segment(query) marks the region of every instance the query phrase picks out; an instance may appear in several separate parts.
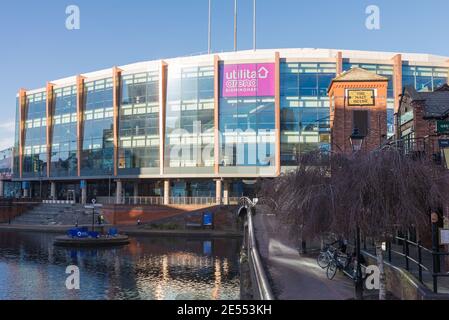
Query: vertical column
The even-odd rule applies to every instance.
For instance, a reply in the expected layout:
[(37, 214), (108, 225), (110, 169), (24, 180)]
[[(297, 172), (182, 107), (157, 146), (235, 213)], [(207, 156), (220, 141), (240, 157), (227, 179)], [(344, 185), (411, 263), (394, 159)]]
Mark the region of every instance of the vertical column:
[(56, 200), (57, 196), (56, 195), (56, 182), (51, 182), (50, 192), (50, 196), (51, 200)]
[(280, 56), (278, 51), (275, 54), (275, 136), (276, 134), (275, 141), (275, 154), (276, 176), (279, 176), (281, 173), (281, 127), (280, 94)]
[(85, 78), (78, 74), (76, 81), (77, 91), (77, 173), (80, 178), (81, 174), (81, 160), (83, 145), (84, 123), (84, 82)]
[(46, 174), (49, 179), (51, 172), (51, 158), (52, 152), (53, 130), (53, 124), (54, 108), (53, 93), (54, 85), (48, 82), (47, 81), (46, 90), (46, 96), (47, 94), (46, 103), (46, 137), (47, 159), (47, 170)]
[[(449, 85), (449, 71), (448, 69), (447, 82)], [(446, 61), (447, 67), (449, 67), (449, 60)]]
[(164, 205), (169, 205), (170, 203), (170, 181), (168, 180), (164, 180), (164, 191), (163, 195), (164, 199)]
[(122, 181), (120, 180), (116, 180), (116, 199), (115, 203), (118, 204), (122, 204)]
[(19, 175), (21, 179), (23, 176), (23, 154), (25, 141), (25, 137), (26, 131), (25, 133), (26, 111), (26, 90), (24, 89), (20, 89), (19, 94)]
[(337, 76), (343, 72), (343, 60), (342, 53), (343, 52), (339, 51), (336, 56), (336, 72)]
[(159, 137), (160, 141), (159, 150), (160, 171), (160, 175), (164, 175), (164, 168), (165, 146), (165, 122), (167, 94), (167, 64), (162, 60), (160, 64), (159, 83)]
[(225, 205), (229, 205), (229, 189), (230, 185), (229, 181), (224, 181), (223, 199), (223, 204)]
[(402, 54), (397, 54), (392, 58), (393, 62), (393, 86), (395, 102), (394, 119), (394, 127), (396, 139), (399, 139), (399, 134), (398, 113), (401, 96), (403, 88), (402, 77)]
[(139, 196), (139, 184), (138, 182), (134, 182), (133, 189), (134, 204), (137, 204), (137, 199)]
[(112, 77), (113, 79), (113, 138), (114, 150), (113, 154), (114, 176), (118, 176), (118, 147), (119, 149), (118, 132), (119, 127), (118, 120), (119, 116), (120, 94), (120, 83), (121, 71), (118, 67), (113, 67)]
[(28, 198), (30, 194), (29, 191), (30, 187), (30, 183), (28, 182), (22, 182), (23, 196), (24, 198)]
[(219, 120), (219, 97), (220, 93), (219, 82), (220, 73), (219, 66), (219, 56), (215, 54), (214, 59), (214, 171), (215, 175), (219, 175), (220, 151), (220, 141)]
[(222, 201), (222, 181), (221, 179), (217, 179), (216, 182), (216, 203), (217, 205), (221, 205)]
[(81, 188), (81, 204), (86, 204), (87, 202), (87, 181), (85, 180), (81, 180), (80, 186)]
[(2, 180), (0, 180), (0, 197), (3, 198), (4, 196), (4, 181)]

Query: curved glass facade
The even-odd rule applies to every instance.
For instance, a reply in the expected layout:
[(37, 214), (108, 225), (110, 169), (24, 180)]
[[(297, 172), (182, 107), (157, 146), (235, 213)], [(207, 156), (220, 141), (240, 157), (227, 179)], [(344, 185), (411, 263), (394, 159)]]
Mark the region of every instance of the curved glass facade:
[[(51, 97), (52, 126), (50, 130), (51, 154), (47, 160), (47, 99), (46, 88), (27, 92), (24, 107), (24, 122), (20, 126), (19, 111), (19, 99), (17, 99), (16, 138), (14, 157), (14, 173), (18, 178), (22, 167), (22, 180), (30, 181), (45, 178), (49, 180), (103, 179), (102, 184), (108, 179), (151, 179), (141, 190), (160, 190), (163, 185), (162, 179), (181, 179), (176, 183), (171, 180), (172, 194), (192, 196), (215, 196), (212, 179), (275, 176), (280, 168), (295, 166), (299, 154), (318, 149), (330, 150), (329, 103), (327, 90), (338, 69), (347, 70), (356, 66), (389, 78), (387, 122), (389, 134), (394, 133), (394, 118), (395, 92), (401, 92), (402, 88), (395, 88), (402, 80), (402, 86), (411, 85), (421, 91), (434, 90), (448, 80), (448, 66), (443, 57), (404, 54), (398, 63), (392, 54), (344, 51), (340, 60), (334, 50), (281, 49), (219, 54), (216, 62), (213, 55), (169, 59), (162, 62), (146, 62), (120, 67), (117, 75), (112, 76), (111, 69), (83, 75), (85, 81), (77, 84), (75, 77), (55, 81)], [(394, 70), (402, 70), (402, 79), (395, 77)], [(134, 188), (131, 182), (125, 189), (130, 193)], [(280, 122), (276, 122), (276, 114), (280, 114)], [(280, 163), (275, 162), (279, 151)], [(275, 52), (279, 52), (279, 61), (275, 57)], [(20, 151), (20, 137), (24, 143)], [(116, 89), (113, 78), (118, 80)], [(83, 91), (77, 92), (78, 85)]]

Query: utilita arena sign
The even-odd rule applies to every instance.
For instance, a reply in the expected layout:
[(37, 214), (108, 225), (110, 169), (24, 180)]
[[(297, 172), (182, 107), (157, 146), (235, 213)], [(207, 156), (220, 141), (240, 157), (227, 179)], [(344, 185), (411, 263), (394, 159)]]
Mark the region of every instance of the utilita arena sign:
[(223, 65), (220, 70), (221, 80), (221, 97), (236, 97), (240, 96), (244, 97), (265, 96), (274, 96), (275, 92), (275, 63), (263, 63), (261, 64), (243, 64)]

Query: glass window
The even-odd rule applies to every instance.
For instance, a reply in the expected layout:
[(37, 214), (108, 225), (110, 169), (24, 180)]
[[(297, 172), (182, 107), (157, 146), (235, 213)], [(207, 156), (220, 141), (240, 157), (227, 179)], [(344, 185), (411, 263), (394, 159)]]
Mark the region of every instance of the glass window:
[(343, 66), (343, 71), (347, 71), (353, 68), (361, 68), (371, 72), (375, 73), (384, 77), (388, 78), (388, 87), (387, 98), (394, 98), (393, 69), (393, 65), (368, 64), (348, 63), (344, 63)]
[(297, 165), (297, 156), (302, 153), (320, 149), (329, 149), (329, 101), (327, 91), (332, 81), (336, 75), (336, 64), (304, 63), (281, 63), (281, 164), (285, 166), (293, 165)]
[(96, 175), (109, 175), (113, 174), (113, 115), (112, 109), (113, 105), (113, 82), (112, 77), (85, 83), (85, 105), (81, 159), (81, 173), (83, 176)]
[(224, 167), (273, 167), (275, 164), (274, 160), (275, 144), (275, 124), (274, 97), (239, 97), (235, 98), (220, 98), (220, 121), (219, 125), (221, 136), (220, 166)]
[(165, 135), (166, 140), (164, 165), (167, 173), (176, 173), (183, 172), (183, 168), (190, 167), (203, 168), (208, 172), (212, 172), (214, 164), (214, 71), (213, 65), (205, 66), (190, 66), (170, 65), (168, 68), (166, 125)]
[[(46, 103), (47, 99), (46, 92), (40, 92), (33, 94), (27, 95), (26, 100), (26, 109), (27, 113), (24, 118), (26, 122), (24, 136), (25, 134), (25, 142), (23, 160), (23, 177), (42, 177), (47, 175), (47, 165), (48, 165), (46, 149)], [(18, 130), (15, 138), (18, 140)], [(17, 102), (17, 109), (18, 107), (18, 100)]]
[(445, 68), (427, 67), (413, 66), (403, 65), (403, 86), (413, 86), (417, 91), (426, 92), (433, 91), (445, 83), (447, 83), (448, 73), (449, 69)]
[(119, 173), (137, 173), (143, 168), (159, 168), (159, 70), (151, 71), (151, 72), (127, 75), (123, 75), (121, 87), (122, 92), (119, 119), (119, 159), (118, 161)]

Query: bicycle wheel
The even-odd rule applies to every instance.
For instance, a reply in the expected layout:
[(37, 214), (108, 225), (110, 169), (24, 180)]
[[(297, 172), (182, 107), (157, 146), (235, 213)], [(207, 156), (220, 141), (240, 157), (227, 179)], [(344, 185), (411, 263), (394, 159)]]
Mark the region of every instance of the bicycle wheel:
[(328, 279), (332, 281), (335, 276), (337, 271), (337, 265), (335, 261), (333, 260), (331, 261), (330, 261), (328, 266), (327, 269), (326, 274)]
[(327, 268), (329, 264), (330, 260), (328, 254), (326, 252), (322, 252), (317, 258), (317, 262), (319, 266), (323, 269)]

